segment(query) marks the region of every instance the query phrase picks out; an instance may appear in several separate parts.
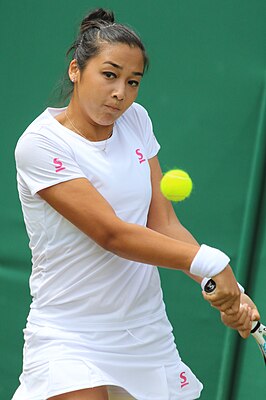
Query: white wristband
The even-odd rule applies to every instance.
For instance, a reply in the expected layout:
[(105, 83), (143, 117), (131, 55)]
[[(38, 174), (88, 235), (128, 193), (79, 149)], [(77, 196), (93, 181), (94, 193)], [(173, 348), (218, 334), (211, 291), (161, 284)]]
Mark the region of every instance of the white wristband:
[[(201, 286), (203, 291), (204, 290), (206, 283), (212, 278), (208, 277), (206, 277), (201, 281)], [(237, 284), (239, 288), (241, 293), (245, 293), (245, 290), (242, 285), (238, 282), (237, 283)]]
[(228, 264), (230, 260), (228, 256), (224, 253), (217, 249), (203, 244), (196, 255), (193, 260), (190, 268), (190, 272), (195, 275), (202, 277), (212, 277), (218, 274), (223, 271)]

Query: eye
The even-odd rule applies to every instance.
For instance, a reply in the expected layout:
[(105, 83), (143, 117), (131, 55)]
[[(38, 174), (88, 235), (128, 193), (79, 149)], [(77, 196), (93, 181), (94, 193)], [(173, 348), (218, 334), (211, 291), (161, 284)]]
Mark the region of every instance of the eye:
[(116, 74), (112, 72), (108, 71), (104, 71), (106, 72), (103, 72), (103, 74), (106, 78), (111, 79), (112, 79), (116, 78)]
[(128, 81), (129, 85), (133, 87), (138, 87), (140, 83), (140, 82), (135, 80), (132, 80)]

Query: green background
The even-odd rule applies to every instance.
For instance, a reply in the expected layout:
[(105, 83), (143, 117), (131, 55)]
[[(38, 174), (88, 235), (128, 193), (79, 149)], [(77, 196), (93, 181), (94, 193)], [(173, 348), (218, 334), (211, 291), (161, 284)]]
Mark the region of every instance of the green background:
[[(1, 240), (0, 245), (0, 400), (9, 400), (18, 385), (18, 377), (21, 371), (23, 338), (22, 334), (30, 301), (28, 282), (31, 266), (29, 249), (16, 188), (16, 178), (13, 152), (17, 139), (29, 123), (48, 105), (56, 106), (54, 88), (65, 72), (67, 65), (65, 54), (75, 37), (81, 18), (92, 8), (102, 6), (114, 10), (118, 21), (134, 27), (145, 43), (151, 60), (151, 67), (144, 79), (138, 101), (147, 108), (153, 121), (155, 133), (162, 146), (160, 160), (164, 171), (176, 167), (188, 170), (194, 181), (193, 195), (186, 201), (175, 206), (177, 214), (183, 223), (199, 241), (223, 249), (229, 256), (238, 278), (258, 305), (262, 319), (266, 320), (265, 293), (266, 237), (265, 172), (266, 124), (265, 119), (266, 97), (266, 0), (199, 0), (165, 1), (157, 0), (113, 1), (26, 0), (0, 2), (1, 25), (1, 133), (0, 166), (2, 183), (0, 193)], [(265, 367), (253, 339), (243, 340), (220, 323), (219, 314), (202, 299), (200, 288), (181, 273), (161, 269), (166, 304), (181, 355), (205, 385), (202, 400), (247, 400), (254, 396), (265, 399), (266, 391)]]

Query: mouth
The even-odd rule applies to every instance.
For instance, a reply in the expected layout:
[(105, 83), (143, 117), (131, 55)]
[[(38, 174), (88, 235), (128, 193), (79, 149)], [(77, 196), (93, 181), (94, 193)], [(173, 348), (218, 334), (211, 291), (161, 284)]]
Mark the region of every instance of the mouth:
[(117, 112), (121, 111), (120, 108), (119, 108), (115, 106), (109, 105), (105, 105), (108, 109), (112, 111)]

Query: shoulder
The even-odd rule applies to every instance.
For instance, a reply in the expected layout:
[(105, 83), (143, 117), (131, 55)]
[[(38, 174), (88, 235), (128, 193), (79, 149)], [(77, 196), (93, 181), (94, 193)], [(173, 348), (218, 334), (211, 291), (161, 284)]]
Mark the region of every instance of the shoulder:
[(46, 109), (35, 119), (30, 124), (22, 134), (19, 138), (16, 145), (16, 152), (25, 147), (31, 146), (38, 143), (43, 145), (56, 142), (58, 145), (63, 142), (60, 136), (60, 128), (59, 124), (53, 117), (50, 111), (51, 109)]
[(60, 131), (60, 127), (59, 123), (55, 120), (48, 109), (47, 109), (37, 117), (26, 129), (20, 137), (17, 142), (15, 149), (15, 159), (24, 158), (29, 156), (34, 157), (34, 154), (39, 154), (48, 150), (56, 149), (60, 149), (69, 150), (69, 145)]

